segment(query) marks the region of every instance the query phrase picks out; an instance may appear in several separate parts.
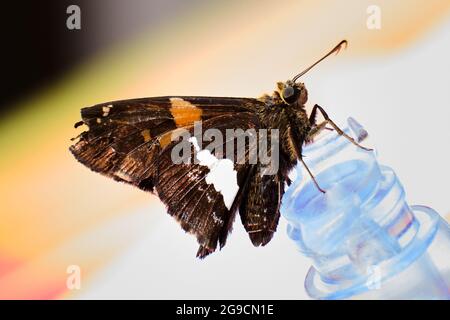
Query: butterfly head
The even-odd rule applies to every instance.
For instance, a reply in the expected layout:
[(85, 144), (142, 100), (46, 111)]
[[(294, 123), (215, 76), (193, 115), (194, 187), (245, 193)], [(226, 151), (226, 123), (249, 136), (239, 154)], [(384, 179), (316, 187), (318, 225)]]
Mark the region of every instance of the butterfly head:
[(300, 103), (298, 104), (303, 105), (307, 102), (308, 96), (307, 91), (303, 83), (296, 83), (291, 80), (284, 82), (278, 82), (277, 85), (279, 94), (281, 98), (286, 104), (290, 105), (296, 103)]
[(305, 74), (315, 66), (323, 60), (335, 52), (337, 54), (342, 48), (347, 46), (347, 41), (342, 39), (334, 48), (321, 58), (298, 74), (291, 79), (285, 82), (281, 82), (277, 83), (278, 88), (278, 92), (281, 98), (286, 104), (291, 105), (295, 103), (302, 105), (306, 103), (308, 96), (307, 91), (303, 83), (297, 83), (297, 80)]

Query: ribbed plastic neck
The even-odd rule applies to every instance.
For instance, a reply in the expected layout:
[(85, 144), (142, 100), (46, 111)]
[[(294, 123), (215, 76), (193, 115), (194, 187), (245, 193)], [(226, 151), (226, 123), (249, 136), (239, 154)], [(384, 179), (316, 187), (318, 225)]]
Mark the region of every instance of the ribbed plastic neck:
[[(295, 242), (302, 253), (312, 259), (312, 267), (305, 282), (308, 293), (314, 298), (342, 298), (353, 294), (357, 291), (367, 290), (373, 276), (374, 268), (384, 268), (381, 273), (385, 278), (396, 272), (412, 258), (409, 249), (418, 239), (420, 224), (412, 210), (406, 201), (403, 187), (392, 169), (378, 164), (375, 152), (362, 150), (334, 132), (330, 132), (312, 144), (304, 148), (305, 161), (326, 193), (319, 192), (300, 163), (297, 167), (297, 177), (286, 193), (283, 199), (282, 214), (289, 221), (288, 234)], [(344, 131), (356, 139), (366, 136), (365, 132), (355, 120), (349, 119), (349, 127)], [(424, 250), (415, 248), (417, 255)], [(433, 232), (428, 229), (427, 234), (432, 237)], [(424, 240), (420, 239), (421, 249)], [(424, 224), (430, 228), (431, 224)]]

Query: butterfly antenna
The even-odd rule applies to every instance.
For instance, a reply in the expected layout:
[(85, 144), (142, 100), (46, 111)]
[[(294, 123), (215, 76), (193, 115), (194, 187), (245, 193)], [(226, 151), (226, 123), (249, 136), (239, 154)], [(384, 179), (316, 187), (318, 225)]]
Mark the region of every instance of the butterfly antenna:
[(291, 81), (296, 82), (299, 78), (305, 74), (311, 69), (323, 60), (332, 54), (335, 53), (337, 54), (341, 49), (343, 46), (347, 47), (348, 43), (346, 40), (343, 40), (337, 45), (329, 52), (328, 53), (313, 64), (294, 77)]

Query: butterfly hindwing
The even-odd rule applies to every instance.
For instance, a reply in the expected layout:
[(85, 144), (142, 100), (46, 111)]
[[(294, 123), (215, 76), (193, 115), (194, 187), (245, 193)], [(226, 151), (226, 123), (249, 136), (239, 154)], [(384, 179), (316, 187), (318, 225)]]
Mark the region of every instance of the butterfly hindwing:
[(240, 204), (239, 211), (242, 223), (250, 238), (254, 246), (264, 246), (272, 239), (273, 235), (276, 231), (280, 214), (280, 210), (281, 200), (284, 193), (286, 178), (279, 170), (273, 170), (259, 162), (256, 166), (254, 173), (248, 177), (249, 181), (245, 198), (243, 198)]
[[(234, 193), (229, 197), (225, 198), (226, 192), (231, 192), (219, 188), (215, 183), (207, 180), (212, 169), (204, 164), (194, 162), (195, 157), (192, 158), (190, 163), (174, 163), (172, 156), (173, 148), (180, 142), (176, 140), (170, 143), (160, 154), (158, 160), (158, 170), (155, 188), (160, 198), (167, 206), (169, 215), (174, 216), (184, 230), (195, 235), (200, 246), (197, 256), (203, 257), (215, 250), (218, 244), (223, 247), (233, 222), (246, 182), (252, 167), (248, 160), (249, 153), (255, 151), (247, 147), (244, 154), (245, 159), (238, 159), (238, 155), (234, 140), (239, 138), (246, 130), (251, 128), (255, 129), (259, 127), (258, 119), (254, 113), (241, 113), (238, 117), (231, 115), (224, 115), (207, 120), (202, 123), (203, 130), (215, 129), (220, 131), (224, 139), (220, 141), (197, 141), (199, 150), (207, 150), (219, 161), (228, 161), (233, 171), (228, 178), (231, 184), (231, 189), (235, 183)], [(226, 133), (227, 129), (243, 129), (240, 133), (227, 138)], [(228, 145), (230, 147), (230, 140), (233, 144), (232, 160), (226, 158)], [(190, 136), (194, 136), (194, 129), (190, 127), (189, 132)], [(192, 144), (192, 151), (195, 151), (195, 144)]]

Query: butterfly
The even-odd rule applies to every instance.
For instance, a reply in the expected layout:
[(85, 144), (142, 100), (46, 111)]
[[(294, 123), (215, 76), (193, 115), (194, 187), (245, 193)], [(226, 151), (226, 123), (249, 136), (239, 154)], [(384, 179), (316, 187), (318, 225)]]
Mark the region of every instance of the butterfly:
[[(280, 215), (280, 206), (285, 189), (290, 183), (288, 173), (299, 161), (305, 166), (318, 190), (324, 193), (303, 160), (302, 146), (313, 141), (315, 136), (328, 127), (360, 147), (366, 149), (344, 133), (328, 116), (322, 107), (315, 104), (309, 116), (304, 106), (309, 96), (305, 84), (296, 81), (318, 63), (333, 53), (337, 53), (347, 42), (343, 40), (322, 58), (290, 80), (277, 83), (277, 87), (273, 94), (255, 98), (173, 96), (143, 98), (108, 102), (81, 109), (81, 119), (75, 126), (87, 125), (88, 129), (79, 135), (70, 150), (77, 160), (92, 170), (114, 179), (156, 194), (167, 207), (168, 213), (176, 219), (184, 230), (194, 235), (200, 245), (196, 257), (203, 258), (217, 249), (224, 247), (237, 213), (254, 246), (264, 246), (270, 241), (276, 231)], [(239, 155), (237, 149), (230, 152), (234, 162), (223, 163), (218, 159), (231, 158), (226, 151), (251, 130), (277, 130), (276, 155), (271, 148), (268, 154), (277, 156), (277, 167), (267, 175), (267, 166), (259, 161), (250, 161), (255, 152), (249, 148)], [(216, 141), (213, 149), (202, 140), (193, 139), (196, 123), (201, 123), (202, 129), (212, 129), (228, 138)], [(173, 161), (174, 152), (179, 146), (181, 132), (190, 135), (188, 160), (203, 155), (201, 161)], [(228, 176), (212, 179), (211, 174), (218, 171), (219, 164), (228, 165)], [(226, 191), (221, 184), (231, 179), (235, 188), (232, 192)], [(318, 124), (315, 117), (319, 111), (325, 120)], [(226, 134), (229, 130), (236, 132), (230, 139)], [(267, 140), (275, 135), (269, 133)]]

